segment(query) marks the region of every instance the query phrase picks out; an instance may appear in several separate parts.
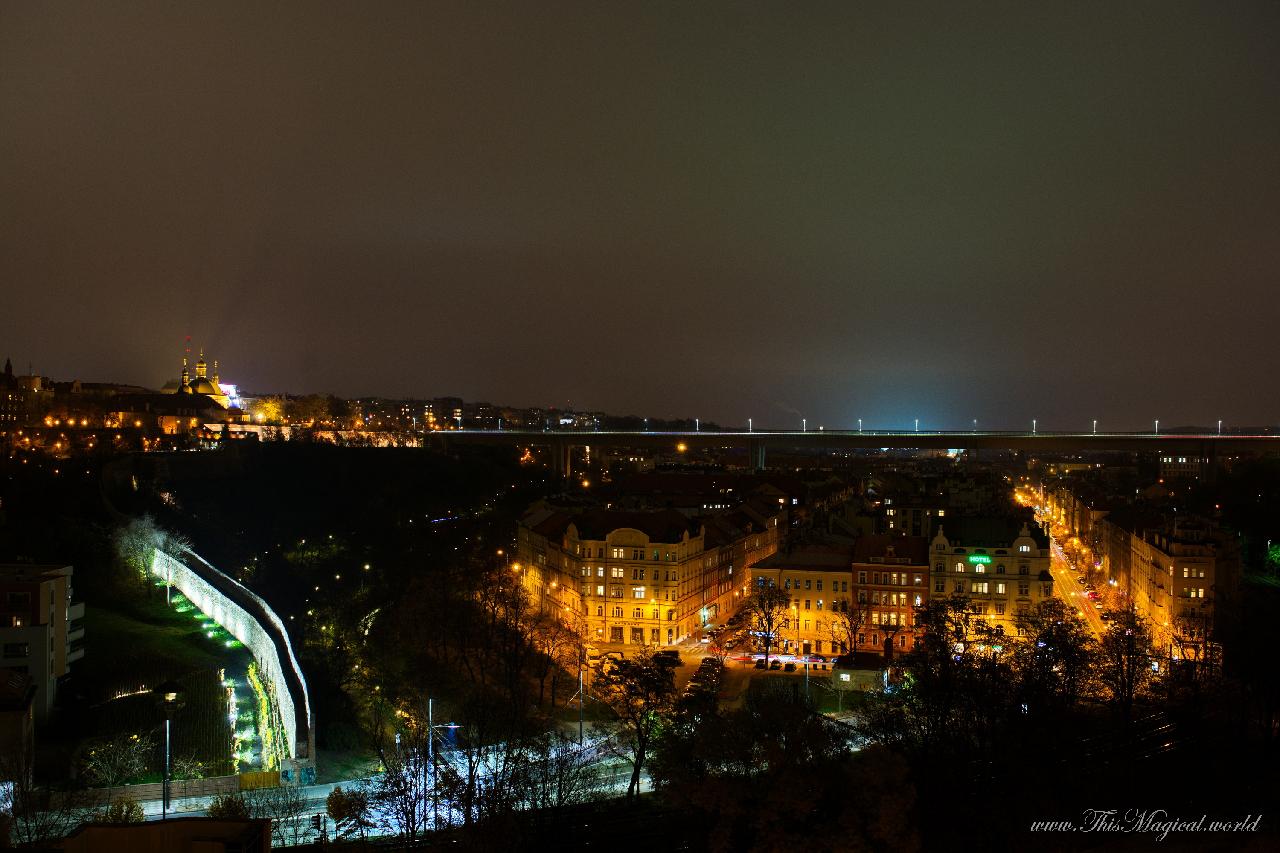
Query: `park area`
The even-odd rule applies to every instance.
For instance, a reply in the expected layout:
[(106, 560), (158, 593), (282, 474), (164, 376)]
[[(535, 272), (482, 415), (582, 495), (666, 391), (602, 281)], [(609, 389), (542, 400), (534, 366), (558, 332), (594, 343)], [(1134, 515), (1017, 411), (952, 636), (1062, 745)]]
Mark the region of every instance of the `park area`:
[[(252, 689), (252, 657), (246, 648), (174, 590), (167, 604), (163, 585), (150, 587), (145, 594), (117, 599), (110, 607), (98, 606), (85, 610), (87, 654), (62, 689), (55, 725), (44, 726), (40, 736), (40, 769), (56, 775), (70, 764), (82, 783), (93, 787), (160, 781), (163, 766), (164, 712), (153, 691), (162, 683), (175, 682), (182, 689), (180, 706), (171, 715), (171, 757), (173, 778), (206, 778), (257, 769), (262, 765), (262, 742), (257, 723), (262, 702)], [(60, 732), (75, 732), (75, 739), (58, 739)]]

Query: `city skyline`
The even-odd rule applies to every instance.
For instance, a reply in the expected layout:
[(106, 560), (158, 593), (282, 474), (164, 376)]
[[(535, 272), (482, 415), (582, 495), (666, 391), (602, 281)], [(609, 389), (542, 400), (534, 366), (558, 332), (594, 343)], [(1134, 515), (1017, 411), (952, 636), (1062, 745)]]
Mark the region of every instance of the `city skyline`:
[(733, 423), (854, 425), (858, 416), (888, 424), (1085, 424), (1276, 423), (1280, 412), (1253, 384), (1280, 367), (1269, 333), (1280, 193), (1276, 7), (1263, 4), (1148, 14), (1136, 7), (936, 9), (926, 16), (815, 6), (802, 16), (766, 6), (586, 10), (573, 4), (531, 12), (455, 7), (326, 10), (55, 7), (6, 8), (0, 34), (0, 112), (0, 178), (9, 213), (0, 234), (0, 273), (23, 310), (6, 312), (0, 339), (16, 363), (53, 376), (158, 385), (172, 378), (186, 334), (216, 351), (241, 387), (391, 397), (431, 394)]

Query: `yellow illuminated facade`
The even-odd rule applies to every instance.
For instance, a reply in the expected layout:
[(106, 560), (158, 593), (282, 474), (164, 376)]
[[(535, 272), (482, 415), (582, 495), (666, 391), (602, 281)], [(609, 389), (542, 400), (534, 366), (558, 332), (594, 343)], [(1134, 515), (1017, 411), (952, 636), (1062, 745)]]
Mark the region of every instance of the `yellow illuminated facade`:
[(543, 612), (555, 612), (584, 632), (587, 643), (617, 647), (644, 646), (661, 647), (699, 638), (706, 628), (722, 624), (742, 603), (749, 583), (749, 563), (777, 550), (779, 514), (762, 519), (755, 527), (729, 539), (718, 525), (688, 518), (673, 510), (658, 512), (587, 512), (577, 519), (560, 512), (533, 513), (521, 522), (513, 571), (519, 572), (525, 589)]

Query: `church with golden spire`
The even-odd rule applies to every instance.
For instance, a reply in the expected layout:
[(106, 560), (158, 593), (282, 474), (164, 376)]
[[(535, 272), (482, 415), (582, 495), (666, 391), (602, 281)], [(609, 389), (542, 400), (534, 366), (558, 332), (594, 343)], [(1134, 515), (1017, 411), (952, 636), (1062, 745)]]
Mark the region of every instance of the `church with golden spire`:
[(211, 376), (208, 371), (208, 366), (202, 348), (195, 364), (195, 373), (193, 378), (189, 369), (187, 355), (183, 355), (180, 379), (177, 383), (170, 382), (164, 389), (171, 393), (197, 395), (204, 395), (212, 400), (225, 410), (234, 406), (234, 386), (224, 389), (219, 380), (217, 359), (213, 360), (213, 371)]

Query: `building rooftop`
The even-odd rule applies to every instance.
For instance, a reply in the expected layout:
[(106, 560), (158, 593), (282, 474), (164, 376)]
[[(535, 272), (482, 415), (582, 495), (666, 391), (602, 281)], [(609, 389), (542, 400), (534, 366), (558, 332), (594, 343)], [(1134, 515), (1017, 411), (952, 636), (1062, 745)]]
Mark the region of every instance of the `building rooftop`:
[(854, 546), (853, 563), (870, 563), (874, 557), (878, 563), (886, 557), (906, 558), (911, 565), (928, 565), (929, 540), (925, 537), (888, 534), (863, 535), (857, 539)]
[(0, 564), (0, 580), (9, 581), (31, 581), (49, 579), (61, 576), (70, 576), (74, 570), (71, 565), (48, 564), (13, 563)]
[(800, 545), (786, 552), (781, 551), (755, 563), (752, 568), (756, 570), (833, 571), (847, 572), (851, 570), (854, 547), (854, 540), (837, 537), (829, 537), (823, 542)]
[(613, 510), (594, 508), (576, 512), (555, 508), (543, 508), (526, 515), (522, 522), (524, 526), (547, 538), (558, 539), (566, 535), (570, 524), (575, 527), (579, 539), (596, 541), (605, 539), (613, 531), (621, 529), (635, 529), (645, 533), (652, 542), (673, 543), (682, 541), (685, 535), (696, 536), (699, 530), (698, 524), (683, 514), (674, 510), (640, 511)]
[(1038, 548), (1049, 548), (1048, 537), (1034, 520), (1028, 517), (1010, 516), (986, 517), (950, 517), (940, 520), (938, 534), (954, 545), (969, 547), (1006, 548), (1019, 537), (1022, 526), (1026, 525)]

